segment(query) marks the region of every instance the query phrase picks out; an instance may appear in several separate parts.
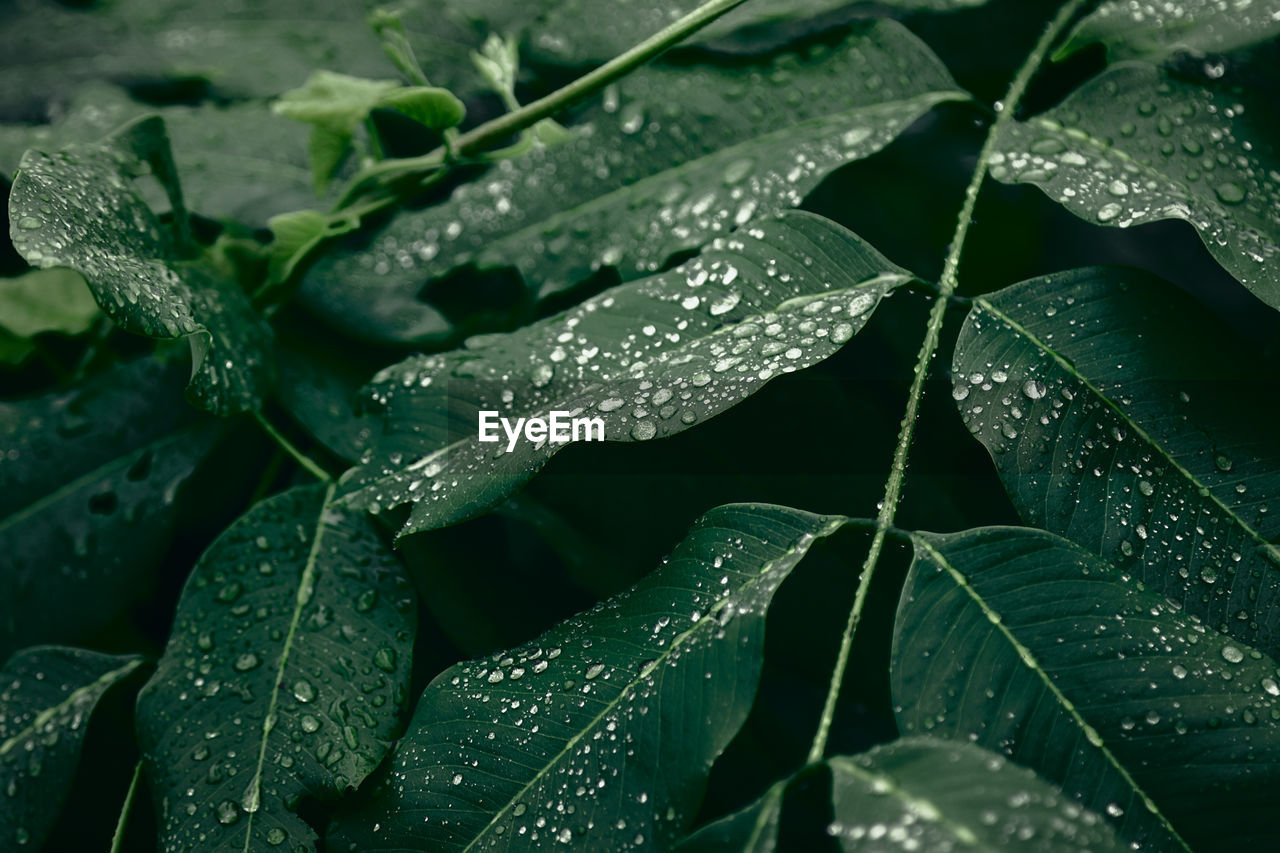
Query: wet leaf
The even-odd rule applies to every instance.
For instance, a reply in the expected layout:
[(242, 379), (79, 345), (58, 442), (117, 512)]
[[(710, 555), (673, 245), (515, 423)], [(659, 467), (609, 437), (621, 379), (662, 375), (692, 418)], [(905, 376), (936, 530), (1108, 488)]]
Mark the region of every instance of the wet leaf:
[(766, 613), (774, 592), (816, 539), (834, 531), (842, 521), (780, 507), (737, 505), (718, 508), (704, 516), (659, 569), (630, 591), (566, 621), (527, 645), (453, 667), (436, 677), (423, 693), (408, 732), (395, 749), (390, 775), (360, 806), (341, 816), (329, 842), (333, 850), (442, 851), (485, 848), (509, 850), (560, 843), (607, 850), (663, 849), (681, 836), (695, 814), (707, 771), (747, 717), (759, 677)]
[(180, 233), (171, 235), (133, 187), (133, 178), (150, 170), (167, 190), (179, 230), (186, 226), (185, 212), (162, 120), (154, 117), (135, 122), (101, 143), (73, 145), (53, 154), (32, 150), (25, 154), (8, 200), (13, 244), (27, 262), (39, 268), (69, 267), (81, 273), (108, 316), (127, 331), (156, 338), (187, 338), (191, 346), (193, 366), (189, 392), (194, 402), (216, 414), (232, 414), (258, 407), (273, 373), (268, 358), (271, 333), (236, 282), (227, 279), (212, 268), (184, 256), (191, 253)]
[(892, 686), (901, 731), (969, 741), (1001, 752), (1057, 784), (1087, 807), (1107, 816), (1125, 840), (1153, 850), (1182, 849), (1167, 823), (1195, 850), (1268, 849), (1280, 840), (1267, 806), (1280, 792), (1273, 768), (1280, 757), (1280, 691), (1275, 660), (1203, 624), (1180, 605), (1068, 541), (1043, 531), (1015, 528), (986, 528), (954, 534), (913, 534), (916, 553), (899, 606), (893, 649)]
[(5, 556), (0, 582), (0, 658), (21, 647), (38, 643), (84, 642), (134, 600), (165, 554), (173, 529), (179, 491), (208, 452), (218, 432), (213, 424), (182, 403), (185, 368), (143, 360), (123, 364), (75, 389), (25, 401), (0, 404), (0, 445), (6, 453), (0, 468), (0, 550)]
[(1176, 601), (1211, 627), (1273, 655), (1280, 654), (1280, 518), (1280, 453), (1270, 421), (1256, 417), (1258, 405), (1276, 394), (1275, 374), (1190, 298), (1152, 276), (1129, 270), (1089, 269), (1029, 281), (977, 300), (956, 345), (955, 395), (970, 431), (989, 448), (1015, 506), (1026, 522), (1063, 534)]
[(515, 266), (541, 297), (569, 287), (603, 266), (616, 266), (625, 281), (652, 273), (678, 252), (695, 248), (733, 228), (797, 205), (832, 169), (880, 150), (935, 104), (964, 98), (940, 63), (919, 40), (893, 21), (864, 22), (835, 49), (819, 45), (743, 69), (710, 65), (646, 68), (623, 80), (571, 141), (498, 163), (476, 181), (459, 187), (448, 201), (421, 211), (403, 212), (361, 245), (338, 249), (318, 259), (302, 283), (301, 295), (310, 307), (339, 326), (369, 339), (421, 342), (445, 339), (452, 329), (436, 309), (416, 298), (426, 283), (470, 262), (481, 268)]
[(1060, 106), (1024, 122), (1013, 123), (1000, 138), (990, 174), (1001, 181), (1033, 183), (1073, 213), (1090, 222), (1120, 228), (1166, 219), (1181, 219), (1194, 225), (1213, 258), (1266, 303), (1280, 309), (1280, 157), (1272, 142), (1277, 128), (1274, 109), (1244, 94), (1185, 84), (1146, 65), (1128, 64), (1114, 68), (1074, 92)]
[[(0, 173), (13, 176), (22, 155), (29, 147), (48, 151), (74, 143), (95, 143), (129, 121), (144, 115), (157, 114), (164, 118), (187, 205), (195, 212), (210, 218), (235, 220), (259, 227), (275, 214), (315, 204), (308, 168), (306, 129), (282, 117), (272, 115), (266, 104), (255, 100), (224, 105), (172, 106), (154, 107), (133, 100), (119, 87), (96, 83), (77, 88), (63, 117), (49, 125), (0, 125)], [(168, 210), (168, 196), (141, 186), (143, 197), (157, 213)]]
[(947, 853), (962, 850), (1080, 851), (1084, 853), (1119, 853), (1127, 849), (1099, 814), (1085, 809), (1030, 770), (1017, 766), (999, 755), (972, 745), (924, 737), (907, 737), (854, 756), (836, 756), (827, 761), (831, 771), (834, 820), (827, 830), (847, 853), (914, 850)]
[(0, 842), (5, 850), (39, 850), (58, 819), (62, 804), (72, 785), (87, 724), (97, 702), (114, 685), (134, 671), (143, 661), (138, 655), (117, 656), (64, 647), (44, 646), (25, 649), (11, 657), (0, 672), (0, 791)]
[(1224, 52), (1280, 36), (1280, 0), (1176, 0), (1106, 0), (1078, 24), (1055, 58), (1062, 58), (1090, 44), (1102, 43), (1113, 60), (1132, 58), (1160, 59), (1178, 50), (1185, 50), (1197, 53)]
[[(912, 277), (845, 229), (816, 215), (792, 211), (779, 219), (714, 241), (701, 255), (675, 270), (610, 289), (569, 311), (508, 334), (471, 338), (466, 348), (444, 354), (413, 357), (378, 373), (369, 390), (374, 403), (382, 408), (383, 429), (370, 460), (344, 477), (345, 500), (352, 506), (379, 510), (412, 502), (413, 511), (401, 535), (462, 521), (501, 503), (566, 444), (560, 441), (508, 440), (495, 418), (551, 418), (551, 414), (598, 419), (605, 441), (642, 441), (673, 435), (730, 408), (777, 376), (807, 367), (831, 355), (860, 330), (885, 294)], [(494, 413), (492, 441), (479, 440), (479, 415), (483, 410)]]
[(299, 487), (259, 503), (218, 538), (201, 559), (184, 590), (168, 647), (138, 701), (138, 734), (157, 811), (163, 850), (221, 850), (314, 849), (315, 833), (294, 811), (303, 796), (329, 801), (358, 784), (375, 768), (399, 732), (406, 701), (416, 612), (412, 592), (400, 566), (364, 515), (346, 513), (333, 505), (331, 488)]

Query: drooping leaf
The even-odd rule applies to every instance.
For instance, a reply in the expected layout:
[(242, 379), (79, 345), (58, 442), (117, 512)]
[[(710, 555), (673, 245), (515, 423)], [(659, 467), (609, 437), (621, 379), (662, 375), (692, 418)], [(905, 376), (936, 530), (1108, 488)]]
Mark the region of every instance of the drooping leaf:
[(7, 795), (0, 798), (0, 845), (6, 850), (40, 850), (59, 816), (65, 798), (72, 785), (89, 716), (105, 693), (141, 665), (141, 657), (107, 655), (73, 648), (42, 646), (23, 650), (11, 657), (0, 672), (0, 789)]
[[(73, 145), (53, 154), (32, 150), (25, 155), (8, 199), (13, 245), (28, 263), (39, 268), (70, 267), (84, 276), (107, 315), (127, 331), (157, 338), (187, 338), (191, 345), (193, 366), (190, 393), (195, 403), (217, 414), (232, 414), (257, 407), (271, 379), (269, 327), (257, 316), (238, 283), (223, 277), (211, 267), (185, 257), (190, 251), (180, 236), (187, 220), (162, 119), (151, 117), (129, 125), (102, 143)], [(168, 192), (179, 236), (172, 236), (133, 187), (133, 178), (149, 168)]]
[(754, 697), (761, 664), (765, 619), (772, 595), (816, 538), (832, 533), (843, 521), (780, 507), (735, 504), (704, 515), (661, 568), (630, 591), (565, 622), (525, 646), (457, 665), (438, 676), (423, 693), (408, 732), (395, 749), (390, 775), (362, 804), (341, 816), (329, 842), (336, 851), (512, 849), (559, 843), (607, 850), (664, 849), (681, 836), (696, 811), (707, 771), (745, 719)]
[(331, 800), (359, 783), (375, 768), (400, 730), (408, 684), (416, 611), (409, 582), (365, 515), (344, 512), (332, 503), (332, 487), (299, 487), (262, 502), (231, 526), (204, 554), (184, 590), (169, 643), (155, 673), (138, 699), (138, 735), (160, 822), (161, 847), (166, 850), (221, 850), (314, 849), (315, 833), (294, 811), (303, 797)]
[(465, 105), (452, 93), (440, 87), (415, 86), (400, 88), (385, 95), (376, 106), (396, 111), (430, 129), (439, 130), (451, 128), (461, 124), (465, 116)]
[[(538, 61), (574, 65), (602, 64), (649, 35), (657, 32), (701, 5), (697, 0), (630, 0), (624, 4), (601, 0), (527, 0), (518, 4), (500, 0), (450, 0), (461, 15), (484, 23), (491, 32), (524, 36), (531, 56)], [(851, 5), (855, 0), (750, 0), (710, 24), (692, 37), (693, 41), (714, 40), (743, 27), (813, 18)], [(905, 10), (949, 11), (982, 5), (987, 0), (880, 0), (878, 5)]]
[[(193, 211), (210, 218), (233, 220), (260, 227), (273, 215), (315, 203), (308, 171), (306, 129), (282, 117), (273, 115), (264, 102), (247, 101), (217, 106), (212, 105), (155, 107), (135, 101), (118, 87), (97, 83), (79, 87), (60, 120), (49, 125), (0, 125), (0, 173), (12, 176), (28, 147), (49, 151), (74, 143), (94, 143), (134, 118), (159, 113), (172, 140), (173, 154), (182, 182), (184, 200)], [(143, 197), (158, 213), (167, 210), (168, 199), (163, 192), (144, 192)]]
[(1280, 156), (1274, 142), (1280, 129), (1274, 108), (1243, 93), (1200, 87), (1179, 81), (1145, 65), (1127, 64), (1113, 68), (1079, 89), (1057, 107), (1024, 122), (1015, 122), (1001, 135), (990, 174), (1001, 181), (1033, 183), (1076, 215), (1091, 222), (1120, 228), (1165, 219), (1182, 219), (1194, 225), (1213, 258), (1265, 302), (1280, 309)]
[(178, 492), (208, 452), (217, 434), (216, 426), (182, 403), (185, 368), (144, 359), (120, 366), (71, 391), (21, 402), (0, 403), (0, 444), (6, 455), (0, 466), (0, 553), (4, 554), (4, 571), (0, 575), (0, 659), (20, 647), (41, 643), (74, 643), (86, 640), (136, 598), (138, 589), (163, 558), (172, 532)]
[(54, 269), (50, 270), (33, 270), (16, 277), (0, 279), (0, 329), (16, 341), (27, 341), (42, 333), (55, 332), (74, 336), (88, 331), (100, 315), (98, 306), (81, 276), (71, 270)]
[(1109, 816), (1124, 839), (1152, 850), (1181, 849), (1168, 824), (1195, 850), (1269, 849), (1278, 843), (1280, 832), (1267, 807), (1280, 792), (1280, 690), (1276, 662), (1259, 651), (1207, 627), (1178, 604), (1070, 542), (1047, 532), (1016, 528), (988, 528), (953, 534), (913, 534), (916, 555), (903, 592), (895, 628), (892, 683), (900, 730), (970, 741), (1002, 752), (1060, 786), (1087, 807)]
[(880, 150), (936, 103), (964, 98), (940, 63), (919, 40), (893, 21), (862, 22), (838, 47), (812, 46), (801, 54), (787, 53), (747, 70), (710, 65), (646, 68), (623, 80), (586, 125), (575, 128), (575, 141), (534, 149), (519, 159), (502, 161), (476, 181), (459, 187), (448, 201), (418, 212), (402, 212), (373, 236), (320, 257), (302, 283), (301, 294), (310, 307), (340, 326), (370, 339), (421, 342), (445, 338), (451, 331), (442, 314), (416, 297), (426, 283), (470, 262), (482, 268), (514, 266), (542, 296), (575, 284), (602, 266), (616, 266), (625, 281), (654, 272), (676, 253), (697, 247), (734, 227), (795, 206), (830, 170)]
[(827, 830), (847, 853), (912, 850), (944, 852), (966, 850), (1015, 850), (1093, 853), (1120, 853), (1127, 849), (1099, 814), (1083, 808), (1035, 773), (983, 748), (926, 737), (907, 737), (854, 756), (838, 756), (827, 760), (832, 774), (833, 822)]
[(699, 256), (673, 271), (610, 289), (564, 313), (508, 334), (474, 337), (466, 348), (445, 354), (413, 357), (378, 373), (370, 389), (374, 404), (382, 407), (383, 430), (370, 461), (344, 478), (345, 500), (353, 506), (378, 510), (412, 502), (413, 511), (401, 534), (457, 523), (495, 506), (523, 484), (565, 444), (557, 441), (480, 441), (478, 430), (481, 410), (503, 417), (550, 417), (553, 411), (600, 419), (605, 440), (640, 441), (672, 435), (727, 410), (776, 376), (807, 367), (829, 356), (860, 330), (884, 295), (912, 277), (839, 225), (812, 214), (791, 211), (778, 219), (716, 240)]
[[(51, 0), (7, 0), (0, 35), (0, 113), (30, 113), (86, 82), (99, 80), (131, 85), (207, 83), (215, 93), (233, 100), (272, 97), (298, 85), (316, 68), (325, 67), (368, 78), (385, 77), (395, 71), (365, 20), (369, 9), (383, 4), (374, 0), (243, 0), (234, 4), (200, 3), (189, 0), (115, 0), (76, 10)], [(398, 4), (407, 32), (433, 83), (460, 92), (476, 92), (477, 81), (467, 56), (476, 39), (441, 15), (436, 2), (411, 0)]]
[(1102, 43), (1111, 59), (1140, 58), (1158, 60), (1178, 50), (1188, 50), (1196, 53), (1225, 52), (1251, 44), (1268, 40), (1280, 35), (1280, 0), (1180, 0), (1176, 3), (1157, 0), (1106, 0), (1077, 25), (1054, 58), (1063, 58), (1090, 44)]
[(955, 395), (970, 431), (989, 448), (1016, 508), (1028, 523), (1062, 534), (1176, 601), (1214, 628), (1273, 655), (1280, 654), (1280, 523), (1280, 452), (1271, 418), (1259, 416), (1276, 397), (1275, 374), (1190, 298), (1151, 276), (1130, 270), (1090, 269), (1025, 282), (977, 300), (956, 345)]
[(680, 843), (676, 848), (677, 853), (775, 853), (778, 849), (778, 836), (786, 790), (790, 779), (785, 779), (774, 784), (759, 798), (747, 806), (704, 827)]

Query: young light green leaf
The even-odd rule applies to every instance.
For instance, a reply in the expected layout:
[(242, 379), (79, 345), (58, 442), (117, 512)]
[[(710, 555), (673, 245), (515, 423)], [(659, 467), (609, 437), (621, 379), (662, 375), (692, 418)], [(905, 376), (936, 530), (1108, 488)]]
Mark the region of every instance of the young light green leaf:
[(1028, 523), (1059, 532), (1178, 602), (1214, 628), (1275, 656), (1280, 652), (1280, 548), (1275, 543), (1280, 533), (1280, 461), (1273, 425), (1256, 417), (1256, 403), (1275, 393), (1274, 374), (1195, 302), (1166, 283), (1134, 270), (1088, 269), (1028, 281), (977, 300), (956, 345), (954, 395), (969, 428), (989, 449), (1013, 502)]
[[(447, 202), (418, 212), (402, 212), (364, 245), (341, 248), (318, 259), (302, 283), (301, 298), (323, 316), (368, 338), (422, 342), (447, 338), (451, 327), (434, 308), (416, 299), (424, 284), (470, 262), (484, 268), (515, 266), (543, 296), (573, 285), (603, 266), (616, 266), (625, 281), (654, 272), (676, 253), (695, 248), (738, 225), (796, 206), (832, 169), (880, 150), (935, 104), (964, 97), (929, 48), (895, 22), (862, 22), (838, 47), (811, 46), (802, 53), (786, 53), (747, 69), (712, 65), (646, 68), (623, 80), (571, 142), (534, 149), (518, 160), (503, 160), (477, 181), (459, 187)], [(831, 85), (832, 80), (857, 81), (857, 85)]]
[(1160, 850), (1185, 848), (1168, 824), (1195, 850), (1267, 849), (1280, 843), (1280, 830), (1266, 808), (1280, 792), (1273, 768), (1280, 759), (1280, 692), (1276, 662), (1257, 650), (1212, 629), (1139, 580), (1051, 533), (1019, 528), (987, 528), (946, 535), (913, 534), (916, 556), (906, 582), (896, 621), (891, 681), (901, 730), (970, 741), (1002, 752), (1057, 784), (1087, 807), (1109, 816), (1125, 841)]
[(302, 86), (284, 93), (271, 105), (274, 113), (324, 129), (335, 135), (349, 138), (384, 96), (398, 88), (399, 84), (393, 80), (370, 80), (325, 70), (315, 70)]
[(839, 528), (841, 520), (763, 504), (719, 507), (702, 518), (659, 569), (630, 591), (565, 622), (525, 646), (457, 665), (438, 676), (425, 690), (408, 731), (395, 750), (390, 774), (361, 804), (341, 815), (329, 841), (333, 850), (390, 851), (512, 850), (557, 843), (604, 850), (665, 849), (681, 836), (696, 812), (707, 772), (745, 720), (755, 695), (762, 659), (765, 620), (772, 595), (816, 539)]
[(1071, 95), (1059, 106), (1027, 121), (1013, 123), (999, 139), (990, 174), (1001, 181), (1032, 183), (1079, 217), (1098, 224), (1120, 227), (1167, 219), (1182, 219), (1194, 225), (1208, 250), (1222, 266), (1270, 306), (1280, 308), (1280, 157), (1272, 141), (1273, 109), (1242, 94), (1183, 83), (1146, 65), (1128, 64), (1112, 68)]
[(858, 755), (831, 757), (833, 821), (827, 830), (847, 853), (888, 853), (907, 850), (947, 853), (964, 850), (1014, 850), (1092, 853), (1119, 853), (1128, 850), (1099, 814), (1085, 809), (1033, 772), (975, 745), (926, 737), (907, 737)]
[(0, 659), (22, 646), (51, 642), (74, 643), (86, 640), (135, 600), (166, 552), (175, 520), (179, 493), (218, 437), (215, 425), (182, 403), (185, 367), (142, 360), (121, 365), (71, 391), (15, 403), (0, 403), (0, 443), (7, 455), (0, 467), (0, 552), (5, 555), (5, 570), (0, 576)]
[[(716, 240), (699, 256), (673, 271), (610, 289), (564, 313), (508, 334), (474, 337), (464, 349), (438, 355), (416, 356), (379, 372), (371, 386), (372, 403), (382, 409), (383, 429), (370, 460), (344, 477), (345, 501), (375, 511), (411, 502), (414, 509), (401, 535), (463, 521), (499, 504), (566, 445), (561, 441), (503, 437), (495, 418), (551, 418), (552, 411), (598, 419), (604, 440), (641, 441), (675, 434), (731, 408), (774, 377), (813, 365), (835, 352), (860, 330), (885, 294), (912, 277), (842, 227), (813, 214), (792, 211), (778, 219)], [(496, 438), (481, 442), (478, 431), (480, 412), (491, 411)]]
[(7, 795), (0, 798), (0, 845), (6, 850), (39, 850), (58, 819), (65, 798), (72, 785), (89, 716), (107, 691), (135, 670), (143, 660), (137, 656), (113, 656), (73, 648), (42, 646), (23, 650), (10, 658), (0, 673), (0, 787)]
[(433, 130), (442, 130), (458, 126), (465, 117), (465, 106), (457, 97), (447, 90), (440, 87), (416, 86), (399, 88), (382, 97), (377, 104), (378, 107), (394, 110)]
[(416, 611), (407, 577), (366, 516), (342, 511), (332, 503), (332, 486), (299, 487), (262, 502), (231, 526), (204, 554), (184, 589), (168, 647), (138, 701), (138, 735), (161, 824), (161, 843), (164, 850), (221, 850), (314, 849), (315, 833), (294, 811), (303, 796), (329, 801), (361, 782), (379, 763), (400, 730), (400, 716), (406, 704)]
[[(244, 291), (209, 267), (186, 258), (186, 215), (162, 120), (154, 116), (134, 123), (99, 144), (72, 145), (53, 155), (34, 150), (25, 154), (8, 200), (13, 246), (31, 264), (39, 268), (70, 267), (83, 275), (107, 315), (126, 331), (157, 338), (188, 338), (192, 352), (192, 379), (188, 390), (196, 404), (217, 414), (232, 414), (257, 407), (271, 380), (269, 327), (254, 312)], [(172, 236), (134, 188), (132, 179), (149, 168), (169, 194), (177, 236)]]
[(17, 337), (28, 339), (45, 332), (57, 332), (68, 335), (79, 335), (89, 330), (100, 315), (98, 307), (82, 276), (70, 270), (62, 269), (32, 270), (17, 277), (0, 279), (0, 327)]
[(775, 853), (778, 849), (778, 836), (785, 794), (791, 778), (774, 783), (761, 797), (742, 809), (707, 825), (680, 843), (675, 849), (677, 853)]
[(1280, 0), (1180, 0), (1173, 2), (1158, 0), (1106, 0), (1079, 23), (1054, 58), (1063, 58), (1090, 44), (1102, 43), (1112, 60), (1135, 58), (1158, 60), (1178, 50), (1220, 53), (1280, 36)]

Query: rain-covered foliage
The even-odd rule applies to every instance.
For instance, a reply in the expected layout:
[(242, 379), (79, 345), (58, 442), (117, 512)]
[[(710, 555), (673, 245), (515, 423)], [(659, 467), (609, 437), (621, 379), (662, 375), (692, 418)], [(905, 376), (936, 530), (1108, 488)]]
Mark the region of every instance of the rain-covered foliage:
[[(9, 0), (0, 9), (0, 183), (7, 201), (0, 275), (0, 850), (349, 853), (558, 849), (712, 851), (1235, 851), (1280, 849), (1280, 350), (1280, 0), (406, 0), (393, 6), (347, 0)], [(559, 414), (598, 422), (606, 441), (560, 441), (532, 427)], [(526, 424), (485, 440), (487, 417)]]

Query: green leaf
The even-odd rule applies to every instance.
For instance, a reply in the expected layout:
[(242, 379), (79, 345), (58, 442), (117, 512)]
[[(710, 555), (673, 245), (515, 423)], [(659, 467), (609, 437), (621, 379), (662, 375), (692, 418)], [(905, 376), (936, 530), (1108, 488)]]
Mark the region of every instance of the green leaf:
[(395, 749), (390, 775), (361, 805), (340, 816), (330, 840), (333, 849), (442, 851), (485, 848), (524, 849), (535, 843), (575, 843), (591, 850), (664, 849), (680, 837), (696, 812), (707, 772), (746, 718), (755, 693), (762, 660), (765, 619), (772, 596), (816, 538), (831, 534), (843, 522), (781, 507), (738, 505), (718, 508), (704, 516), (660, 568), (628, 592), (563, 623), (527, 645), (455, 666), (436, 677), (423, 693), (408, 732)]
[(433, 130), (441, 130), (459, 126), (465, 117), (465, 107), (459, 99), (446, 89), (436, 87), (417, 86), (413, 87), (402, 87), (383, 96), (376, 106), (394, 110)]
[[(608, 0), (526, 0), (517, 4), (502, 0), (449, 0), (462, 16), (483, 22), (490, 31), (512, 35), (523, 34), (535, 61), (579, 66), (602, 63), (634, 45), (640, 39), (657, 32), (701, 5), (699, 0), (630, 0), (623, 4)], [(696, 41), (715, 40), (743, 27), (813, 18), (849, 7), (853, 0), (752, 0), (722, 16), (692, 37)], [(904, 10), (950, 11), (982, 5), (987, 0), (880, 0), (879, 5)]]
[[(41, 268), (67, 266), (83, 274), (107, 315), (125, 330), (155, 338), (188, 338), (192, 350), (193, 370), (189, 392), (194, 402), (218, 415), (256, 409), (271, 379), (269, 327), (256, 315), (241, 288), (204, 265), (184, 258), (186, 217), (162, 119), (153, 117), (131, 124), (112, 137), (95, 145), (72, 145), (53, 155), (33, 150), (25, 154), (9, 198), (11, 237), (18, 252), (32, 265)], [(173, 238), (131, 184), (148, 166), (168, 192), (178, 234)]]
[(0, 787), (8, 795), (0, 799), (0, 844), (7, 850), (39, 850), (58, 819), (74, 777), (89, 716), (105, 692), (136, 669), (143, 660), (137, 656), (113, 656), (72, 648), (45, 646), (26, 649), (9, 658), (0, 675)]
[(1029, 281), (977, 300), (955, 347), (955, 395), (970, 431), (986, 445), (1020, 514), (1029, 523), (1064, 535), (1182, 605), (1210, 626), (1273, 655), (1280, 654), (1280, 517), (1280, 455), (1271, 421), (1258, 417), (1258, 403), (1274, 397), (1273, 371), (1194, 301), (1156, 278), (1133, 270), (1089, 269)]
[(554, 411), (601, 419), (605, 440), (640, 441), (672, 435), (729, 409), (774, 377), (810, 366), (831, 355), (860, 330), (885, 294), (912, 277), (842, 227), (813, 214), (792, 211), (777, 220), (716, 240), (698, 257), (672, 271), (611, 289), (564, 313), (508, 334), (473, 337), (466, 348), (445, 354), (414, 356), (377, 374), (370, 388), (373, 404), (383, 407), (383, 430), (372, 459), (343, 478), (346, 502), (375, 511), (413, 502), (413, 511), (401, 535), (466, 520), (502, 502), (566, 444), (552, 441), (481, 442), (478, 436), (479, 412), (492, 411), (503, 417), (550, 417)]
[(1093, 853), (1119, 853), (1128, 849), (1097, 813), (1082, 809), (1060, 790), (1030, 771), (975, 745), (911, 736), (853, 756), (837, 756), (827, 760), (831, 770), (834, 820), (827, 830), (847, 853), (874, 851), (1024, 850)]
[(1034, 183), (1076, 215), (1095, 223), (1122, 228), (1164, 219), (1182, 219), (1192, 224), (1215, 259), (1267, 304), (1280, 309), (1280, 157), (1271, 141), (1278, 136), (1274, 109), (1243, 94), (1186, 84), (1143, 64), (1116, 66), (1070, 95), (1060, 106), (1027, 121), (1014, 123), (1001, 135), (990, 173), (1000, 181)]
[(1206, 626), (1177, 603), (1144, 586), (1139, 580), (1051, 533), (1017, 528), (987, 528), (954, 534), (913, 534), (916, 553), (899, 605), (893, 649), (892, 684), (900, 730), (970, 741), (1001, 752), (1058, 784), (1087, 807), (1109, 816), (1125, 840), (1161, 850), (1180, 848), (1166, 821), (1196, 850), (1270, 849), (1280, 842), (1280, 831), (1268, 810), (1280, 791), (1274, 768), (1280, 759), (1280, 690), (1275, 660)]
[(62, 269), (33, 270), (17, 277), (0, 279), (0, 327), (20, 338), (31, 338), (44, 332), (57, 332), (68, 335), (79, 335), (89, 330), (99, 315), (99, 309), (82, 277), (73, 271)]
[(325, 70), (315, 70), (302, 86), (284, 93), (271, 105), (274, 113), (327, 130), (332, 135), (350, 137), (383, 97), (399, 87), (395, 80), (370, 80)]
[[(833, 169), (880, 150), (937, 103), (965, 98), (928, 48), (895, 22), (862, 22), (838, 48), (815, 46), (743, 68), (708, 65), (646, 68), (623, 80), (572, 141), (499, 163), (474, 182), (459, 187), (448, 201), (421, 211), (402, 212), (364, 245), (338, 249), (319, 258), (301, 284), (301, 297), (321, 315), (370, 339), (424, 342), (448, 337), (450, 326), (434, 308), (416, 299), (424, 284), (470, 262), (482, 268), (515, 266), (543, 297), (572, 285), (602, 266), (616, 266), (625, 281), (652, 273), (678, 252), (697, 248), (727, 230), (795, 206)], [(831, 80), (856, 80), (858, 85), (832, 86)]]
[[(273, 115), (265, 103), (254, 100), (223, 105), (173, 106), (155, 107), (135, 101), (119, 87), (96, 83), (77, 88), (62, 118), (50, 125), (0, 125), (0, 173), (12, 175), (27, 148), (51, 150), (75, 143), (96, 142), (129, 121), (144, 115), (159, 114), (172, 141), (175, 162), (182, 179), (184, 200), (193, 210), (208, 217), (261, 225), (272, 215), (313, 204), (306, 149), (306, 129), (282, 117)], [(167, 209), (167, 198), (163, 192), (145, 192), (142, 197), (159, 213)]]
[(365, 516), (343, 512), (331, 502), (332, 487), (298, 487), (258, 504), (220, 536), (202, 557), (183, 591), (170, 641), (155, 673), (138, 698), (138, 735), (161, 825), (160, 834), (164, 849), (219, 850), (314, 849), (315, 833), (294, 811), (303, 796), (330, 801), (361, 782), (379, 763), (400, 730), (400, 716), (406, 705), (416, 612), (412, 592), (400, 566)]
[(0, 443), (7, 455), (0, 467), (0, 552), (6, 556), (0, 577), (0, 659), (22, 646), (51, 642), (70, 643), (86, 641), (136, 599), (165, 554), (176, 519), (179, 492), (206, 455), (218, 434), (215, 425), (182, 403), (184, 367), (143, 360), (121, 365), (72, 390), (22, 402), (0, 403)]
[(759, 798), (747, 806), (704, 827), (683, 841), (675, 848), (678, 853), (775, 853), (778, 849), (778, 835), (786, 791), (791, 779), (784, 779), (774, 784)]
[(1120, 0), (1106, 0), (1078, 24), (1054, 58), (1061, 59), (1090, 44), (1099, 43), (1105, 45), (1110, 60), (1140, 58), (1158, 60), (1178, 50), (1222, 53), (1280, 36), (1280, 0), (1180, 0), (1176, 3)]

